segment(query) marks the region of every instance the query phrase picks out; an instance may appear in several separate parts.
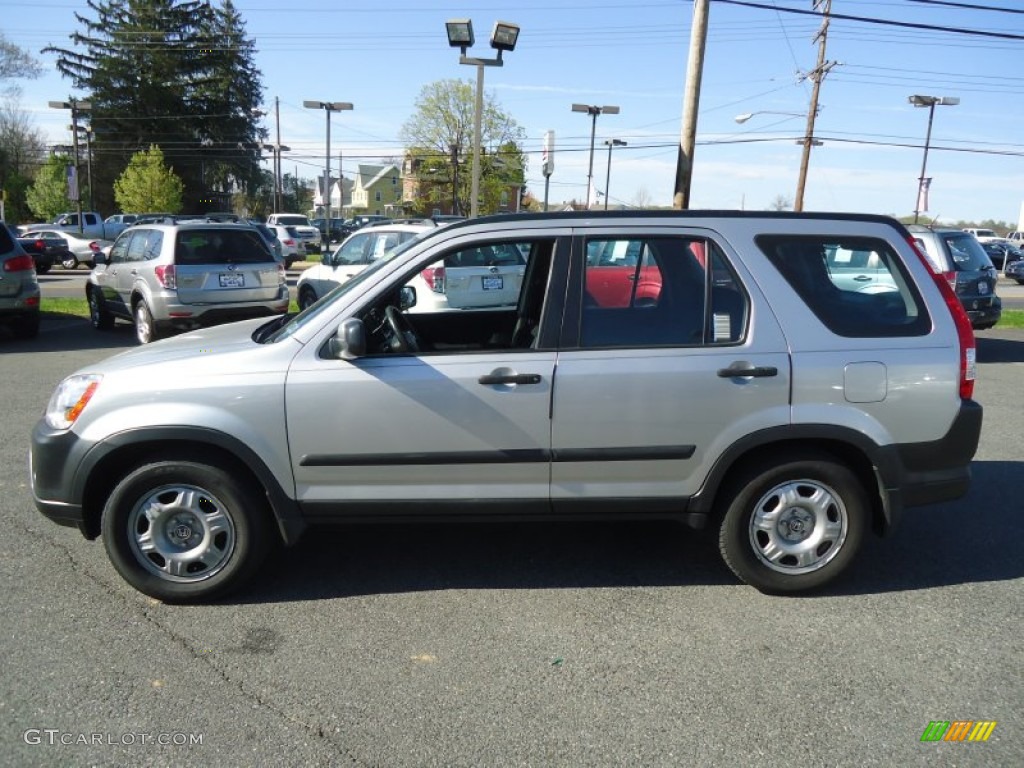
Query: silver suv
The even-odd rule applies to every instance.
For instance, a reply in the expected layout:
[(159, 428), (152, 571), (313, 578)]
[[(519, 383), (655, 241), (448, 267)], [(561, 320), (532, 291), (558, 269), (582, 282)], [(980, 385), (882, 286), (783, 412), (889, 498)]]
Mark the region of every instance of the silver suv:
[(284, 263), (276, 258), (260, 232), (248, 224), (185, 221), (178, 223), (136, 224), (117, 237), (107, 256), (99, 255), (85, 287), (92, 325), (101, 331), (112, 327), (117, 317), (134, 321), (138, 342), (146, 344), (173, 330), (183, 330), (246, 319), (285, 314), (290, 302)]
[(944, 275), (963, 305), (974, 328), (979, 330), (991, 328), (1000, 320), (1002, 303), (996, 292), (998, 274), (988, 255), (974, 234), (960, 229), (911, 225), (908, 228), (918, 248), (922, 250), (935, 269)]
[[(649, 211), (496, 216), (438, 227), (392, 257), (375, 261), (324, 299), (296, 316), (206, 329), (80, 369), (59, 385), (32, 436), (31, 481), (36, 505), (47, 517), (103, 540), (114, 567), (137, 589), (167, 602), (206, 599), (244, 583), (276, 541), (292, 544), (311, 526), (359, 522), (471, 519), (671, 518), (696, 528), (713, 526), (723, 558), (739, 578), (764, 592), (789, 593), (823, 586), (847, 568), (868, 531), (886, 532), (908, 507), (957, 498), (966, 492), (983, 417), (974, 400), (975, 344), (969, 321), (949, 284), (913, 246), (904, 226), (881, 216)], [(450, 301), (420, 313), (422, 275), (486, 250), (522, 253), (526, 265), (513, 303), (462, 308)], [(863, 292), (851, 272), (864, 262), (876, 288)], [(496, 280), (480, 282), (480, 292), (505, 291)], [(829, 265), (850, 262), (838, 278)]]
[(40, 325), (40, 289), (33, 257), (26, 253), (6, 224), (0, 220), (0, 324), (7, 325), (17, 338), (32, 338), (38, 334)]

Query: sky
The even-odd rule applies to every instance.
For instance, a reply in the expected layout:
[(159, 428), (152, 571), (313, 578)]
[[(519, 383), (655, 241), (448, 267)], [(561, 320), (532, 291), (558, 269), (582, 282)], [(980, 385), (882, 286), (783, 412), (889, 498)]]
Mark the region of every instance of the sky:
[[(504, 55), (505, 66), (484, 69), (484, 90), (526, 130), (527, 185), (536, 198), (545, 199), (541, 157), (545, 132), (554, 131), (554, 170), (548, 188), (549, 203), (586, 199), (591, 133), (594, 128), (593, 176), (596, 189), (605, 192), (611, 138), (627, 142), (612, 149), (608, 197), (612, 205), (672, 205), (690, 55), (693, 2), (689, 0), (489, 0), (461, 3), (426, 0), (235, 0), (256, 49), (255, 64), (262, 74), (271, 143), (279, 123), (283, 170), (311, 180), (324, 168), (325, 120), (323, 111), (302, 108), (303, 100), (352, 102), (354, 111), (334, 114), (331, 125), (332, 174), (341, 153), (343, 173), (350, 179), (358, 165), (401, 156), (400, 128), (412, 115), (423, 86), (450, 77), (475, 82), (476, 68), (459, 64), (459, 50), (447, 46), (445, 20), (471, 17), (477, 41), (469, 56), (494, 57), (488, 41), (495, 20), (521, 26), (517, 49)], [(821, 83), (814, 137), (822, 142), (810, 154), (803, 209), (907, 215), (914, 212), (930, 109), (911, 106), (910, 95), (957, 97), (959, 105), (935, 107), (925, 176), (932, 178), (926, 218), (948, 223), (994, 219), (1016, 225), (1024, 215), (1024, 4), (1016, 0), (833, 0), (831, 13), (900, 23), (904, 26), (832, 18), (827, 37), (826, 62), (835, 62)], [(765, 210), (795, 198), (813, 81), (807, 75), (816, 67), (821, 19), (812, 0), (711, 0), (700, 91), (690, 208)], [(36, 54), (46, 68), (42, 78), (23, 81), (19, 106), (52, 143), (69, 143), (68, 113), (49, 108), (46, 102), (84, 96), (56, 71), (54, 56), (38, 56), (45, 45), (70, 46), (69, 34), (82, 29), (74, 14), (94, 17), (84, 0), (0, 0), (6, 39)], [(591, 116), (571, 111), (572, 103), (619, 106), (621, 113)], [(734, 117), (754, 113), (743, 125)]]

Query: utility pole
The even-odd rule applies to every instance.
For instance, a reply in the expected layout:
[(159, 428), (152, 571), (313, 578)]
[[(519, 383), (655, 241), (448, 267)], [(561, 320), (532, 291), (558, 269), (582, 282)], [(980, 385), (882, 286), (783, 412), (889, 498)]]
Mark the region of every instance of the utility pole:
[(274, 207), (274, 212), (280, 212), (282, 205), (281, 156), (280, 119), (279, 108), (279, 97), (275, 96), (275, 113), (276, 135), (274, 159), (275, 196)]
[(802, 211), (811, 149), (816, 143), (814, 137), (815, 120), (818, 110), (818, 101), (821, 83), (824, 78), (838, 62), (826, 62), (826, 47), (832, 0), (812, 0), (813, 10), (818, 10), (819, 6), (824, 6), (822, 10), (823, 19), (822, 24), (814, 40), (818, 42), (818, 55), (815, 69), (806, 75), (813, 81), (811, 101), (808, 111), (804, 137), (801, 141), (803, 148), (794, 205), (794, 211)]
[(689, 209), (696, 134), (700, 90), (707, 33), (710, 0), (694, 0), (694, 5), (689, 56), (687, 68), (687, 80), (685, 88), (680, 145), (678, 156), (673, 201), (673, 207), (677, 209)]

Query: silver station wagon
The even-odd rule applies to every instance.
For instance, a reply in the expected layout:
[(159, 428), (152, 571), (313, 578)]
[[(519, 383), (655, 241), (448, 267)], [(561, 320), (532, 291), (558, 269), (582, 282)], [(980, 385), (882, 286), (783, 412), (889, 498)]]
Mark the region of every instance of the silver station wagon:
[[(966, 492), (983, 417), (974, 399), (975, 344), (970, 322), (950, 286), (895, 219), (868, 215), (652, 211), (495, 216), (440, 227), (386, 259), (379, 259), (298, 315), (194, 330), (82, 369), (60, 383), (33, 434), (29, 468), (36, 505), (46, 517), (101, 539), (114, 566), (133, 587), (169, 603), (213, 598), (247, 581), (276, 542), (293, 544), (312, 526), (372, 521), (670, 518), (692, 528), (713, 528), (723, 558), (739, 579), (768, 594), (821, 588), (849, 565), (868, 532), (887, 532), (909, 507), (957, 498)], [(502, 279), (502, 301), (483, 306), (433, 301), (437, 273), (471, 261), (482, 277), (502, 275), (508, 264), (487, 264), (484, 254), (517, 254), (515, 280)], [(855, 277), (870, 267), (870, 291)]]

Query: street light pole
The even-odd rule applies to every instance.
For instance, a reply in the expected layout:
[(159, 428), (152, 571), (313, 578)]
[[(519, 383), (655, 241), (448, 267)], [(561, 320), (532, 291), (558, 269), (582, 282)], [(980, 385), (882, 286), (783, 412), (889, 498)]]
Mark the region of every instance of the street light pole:
[(917, 107), (929, 107), (929, 116), (921, 170), (919, 178), (918, 191), (914, 213), (914, 224), (918, 223), (920, 213), (923, 209), (922, 204), (926, 187), (926, 170), (935, 105), (945, 105), (954, 106), (959, 104), (959, 97), (942, 97), (918, 95), (908, 96), (908, 102)]
[(593, 188), (593, 171), (596, 125), (597, 116), (601, 114), (618, 114), (620, 110), (619, 106), (611, 105), (599, 106), (573, 103), (571, 108), (573, 112), (579, 112), (589, 114), (592, 118), (592, 126), (591, 130), (588, 175), (587, 200), (587, 208), (589, 211), (591, 204), (591, 196)]
[(519, 26), (506, 22), (496, 22), (490, 40), (490, 46), (498, 51), (497, 57), (493, 59), (469, 57), (465, 54), (475, 41), (471, 19), (454, 19), (446, 22), (446, 29), (450, 47), (461, 48), (460, 64), (476, 66), (477, 70), (474, 116), (474, 136), (472, 160), (471, 205), (470, 217), (474, 218), (479, 215), (479, 194), (484, 72), (486, 66), (503, 66), (502, 54), (515, 48), (520, 30)]
[(71, 98), (67, 101), (49, 101), (48, 105), (52, 108), (59, 109), (67, 109), (71, 110), (72, 124), (74, 163), (75, 200), (77, 208), (79, 233), (83, 234), (83, 211), (80, 191), (79, 176), (78, 129), (78, 112), (91, 110), (91, 103), (87, 101), (82, 101)]
[(329, 250), (330, 242), (330, 226), (331, 214), (330, 191), (330, 170), (331, 164), (330, 147), (331, 125), (330, 117), (332, 111), (344, 111), (353, 109), (353, 104), (345, 102), (328, 102), (304, 100), (302, 105), (307, 108), (324, 110), (326, 117), (326, 165), (323, 195), (325, 203), (325, 231), (323, 239), (323, 251)]
[(605, 202), (604, 209), (608, 210), (610, 179), (610, 173), (612, 153), (613, 146), (626, 146), (628, 142), (615, 138), (611, 139), (607, 139), (604, 143), (608, 146), (608, 158), (606, 175), (605, 196)]

